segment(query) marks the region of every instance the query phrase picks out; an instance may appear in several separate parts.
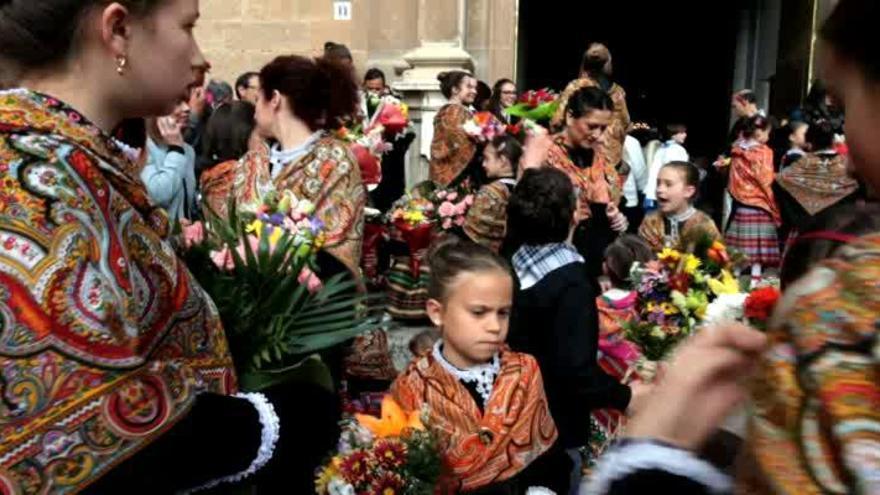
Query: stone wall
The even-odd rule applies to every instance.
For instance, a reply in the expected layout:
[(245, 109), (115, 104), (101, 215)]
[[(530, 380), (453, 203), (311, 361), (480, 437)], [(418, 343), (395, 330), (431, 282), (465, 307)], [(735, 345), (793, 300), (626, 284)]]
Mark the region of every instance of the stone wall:
[[(352, 0), (352, 20), (345, 21), (333, 20), (333, 0), (201, 0), (202, 17), (196, 35), (213, 66), (212, 77), (232, 83), (239, 74), (248, 70), (256, 70), (279, 54), (319, 55), (328, 40), (346, 44), (352, 51), (356, 66), (361, 72), (372, 65), (383, 69), (392, 83), (408, 67), (403, 58), (406, 53), (418, 47), (424, 39), (458, 38), (459, 7), (464, 6), (465, 15), (463, 45), (474, 58), (476, 75), (491, 84), (496, 78), (515, 76), (516, 0)], [(432, 13), (431, 17), (419, 16), (419, 9), (428, 8), (428, 2)]]

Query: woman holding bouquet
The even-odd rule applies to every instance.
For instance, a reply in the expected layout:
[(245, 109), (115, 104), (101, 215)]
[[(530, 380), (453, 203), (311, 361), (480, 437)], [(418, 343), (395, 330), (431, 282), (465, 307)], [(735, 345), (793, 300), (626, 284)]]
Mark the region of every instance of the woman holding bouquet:
[[(464, 129), (464, 125), (473, 118), (472, 105), (477, 94), (477, 82), (473, 76), (463, 71), (442, 72), (438, 77), (443, 95), (450, 101), (440, 109), (434, 119), (434, 134), (431, 146), (430, 173), (430, 180), (440, 187), (447, 188), (458, 186), (469, 180), (479, 182), (481, 154), (477, 144)], [(475, 186), (480, 184), (470, 184)]]
[[(285, 484), (294, 493), (304, 493), (322, 454), (336, 441), (334, 399), (328, 392), (304, 386), (295, 391), (295, 398), (310, 405), (294, 413), (288, 394), (230, 394), (236, 392), (236, 379), (224, 332), (214, 305), (176, 256), (168, 240), (171, 230), (167, 214), (149, 200), (137, 169), (108, 135), (123, 119), (169, 114), (194, 81), (193, 67), (207, 65), (192, 33), (199, 14), (198, 0), (45, 0), (44, 2), (0, 2), (0, 72), (3, 85), (19, 88), (0, 92), (0, 239), (0, 308), (4, 326), (0, 342), (0, 493), (173, 493), (221, 479), (238, 480), (276, 465), (285, 466)], [(311, 448), (294, 445), (295, 438)]]

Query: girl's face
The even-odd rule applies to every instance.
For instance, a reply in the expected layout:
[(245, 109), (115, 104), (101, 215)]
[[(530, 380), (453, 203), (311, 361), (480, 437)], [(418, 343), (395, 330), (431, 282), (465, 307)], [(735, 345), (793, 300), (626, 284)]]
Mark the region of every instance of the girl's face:
[(509, 160), (498, 152), (494, 145), (490, 144), (485, 147), (483, 155), (484, 156), (483, 165), (485, 171), (488, 177), (493, 179), (513, 176), (513, 169)]
[(190, 106), (187, 100), (181, 100), (174, 109), (171, 115), (179, 125), (184, 129), (189, 123), (190, 114), (191, 110)]
[(762, 144), (766, 144), (769, 140), (770, 131), (767, 129), (759, 129), (755, 131), (754, 137), (755, 141), (756, 141)]
[(427, 312), (433, 323), (441, 329), (444, 344), (443, 351), (444, 357), (454, 366), (463, 369), (488, 362), (502, 347), (506, 339), (512, 302), (513, 285), (511, 276), (502, 269), (474, 272), (466, 272), (458, 275), (447, 289), (448, 296), (444, 302), (432, 299), (427, 302)]
[(802, 125), (797, 128), (792, 133), (789, 139), (793, 148), (806, 149), (807, 146), (806, 137), (808, 126)]
[(657, 190), (657, 201), (661, 212), (665, 215), (674, 215), (684, 212), (689, 206), (696, 192), (695, 187), (686, 184), (684, 172), (674, 167), (663, 167), (658, 175)]
[(189, 89), (195, 81), (194, 68), (208, 65), (193, 35), (194, 26), (199, 16), (198, 0), (172, 0), (163, 2), (146, 18), (132, 22), (126, 53), (128, 63), (123, 77), (131, 83), (130, 94), (137, 95), (138, 107), (133, 113), (149, 115), (169, 115), (180, 100), (189, 98)]
[(517, 95), (516, 85), (509, 83), (507, 83), (501, 86), (501, 92), (500, 101), (503, 108), (507, 108), (510, 107), (516, 103)]
[(465, 105), (469, 105), (473, 104), (477, 95), (477, 80), (474, 78), (469, 76), (464, 78), (458, 87), (454, 89), (453, 97), (457, 97), (460, 102)]
[(837, 54), (833, 49), (823, 45), (824, 56), (823, 76), (834, 98), (846, 112), (846, 140), (857, 175), (870, 184), (874, 190), (880, 190), (880, 141), (876, 137), (876, 130), (880, 124), (880, 85), (867, 79), (861, 69), (855, 64)]
[(606, 130), (610, 126), (612, 118), (612, 112), (609, 110), (591, 110), (585, 115), (579, 118), (575, 118), (569, 113), (567, 117), (567, 122), (568, 136), (573, 145), (585, 148), (594, 148), (601, 143)]

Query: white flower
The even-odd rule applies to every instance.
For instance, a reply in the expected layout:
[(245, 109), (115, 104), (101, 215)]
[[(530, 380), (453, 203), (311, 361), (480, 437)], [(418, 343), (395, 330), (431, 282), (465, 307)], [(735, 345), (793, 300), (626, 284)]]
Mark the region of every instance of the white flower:
[(533, 487), (535, 486), (527, 488), (526, 495), (555, 495), (557, 493), (545, 487)]
[(355, 495), (355, 491), (354, 487), (350, 484), (346, 483), (343, 479), (339, 478), (333, 478), (328, 485), (328, 491), (329, 495)]
[(738, 293), (736, 294), (722, 294), (711, 303), (707, 308), (703, 323), (707, 325), (716, 324), (725, 321), (742, 321), (744, 317), (744, 304), (749, 294)]

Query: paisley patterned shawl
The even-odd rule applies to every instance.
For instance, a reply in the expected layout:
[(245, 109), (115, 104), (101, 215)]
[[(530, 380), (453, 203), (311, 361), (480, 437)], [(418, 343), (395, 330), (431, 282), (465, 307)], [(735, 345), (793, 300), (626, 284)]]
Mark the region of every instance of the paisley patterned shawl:
[(578, 219), (587, 219), (590, 214), (590, 203), (608, 204), (612, 202), (617, 205), (621, 197), (622, 189), (618, 186), (619, 180), (616, 170), (607, 164), (602, 153), (595, 153), (592, 166), (582, 169), (575, 165), (569, 154), (564, 130), (553, 137), (554, 144), (550, 147), (546, 165), (559, 169), (568, 175), (578, 193), (577, 204)]
[(835, 258), (824, 263), (787, 289), (771, 321), (770, 346), (763, 356), (752, 390), (754, 413), (750, 421), (747, 447), (750, 461), (741, 474), (742, 493), (840, 494), (847, 493), (880, 493), (880, 379), (880, 353), (877, 321), (880, 314), (880, 234), (871, 234), (841, 249)]
[(200, 179), (200, 189), (204, 202), (211, 211), (226, 220), (229, 199), (232, 192), (236, 173), (237, 160), (228, 160), (228, 161), (218, 164), (207, 170), (202, 173)]
[(311, 200), (316, 206), (315, 214), (325, 225), (326, 241), (323, 248), (340, 261), (360, 280), (359, 264), (361, 256), (364, 222), (364, 210), (366, 203), (366, 189), (361, 179), (360, 170), (346, 142), (325, 135), (300, 159), (294, 163), (287, 164), (273, 182), (271, 177), (269, 159), (265, 154), (252, 152), (242, 158), (235, 180), (234, 192), (237, 203), (243, 208), (252, 210), (259, 206), (266, 193), (274, 189), (292, 191), (297, 198)]
[(431, 145), (431, 154), (429, 176), (433, 182), (443, 187), (449, 186), (465, 171), (472, 160), (477, 150), (476, 144), (464, 130), (463, 125), (472, 118), (471, 110), (460, 104), (447, 104), (440, 109), (434, 118), (434, 133)]
[[(631, 119), (628, 110), (625, 90), (619, 85), (614, 82), (608, 92), (614, 104), (612, 122), (605, 134), (606, 145), (604, 149), (606, 162), (615, 167), (622, 161), (624, 142), (631, 123)], [(577, 90), (587, 87), (600, 87), (599, 83), (589, 78), (584, 77), (570, 82), (565, 89), (560, 97), (560, 103), (551, 123), (551, 128), (558, 129), (565, 125), (565, 112), (570, 98)], [(626, 180), (625, 175), (621, 179), (620, 188)]]
[(501, 369), (495, 381), (493, 392), (482, 413), (465, 387), (429, 354), (415, 359), (392, 386), (391, 393), (406, 410), (413, 411), (426, 408), (429, 416), (428, 425), (439, 434), (444, 445), (446, 460), (455, 477), (460, 480), (461, 488), (466, 491), (509, 479), (520, 472), (552, 446), (558, 435), (555, 425), (550, 415), (537, 362), (529, 355), (505, 351), (501, 355)]
[(0, 493), (75, 493), (156, 438), (186, 414), (200, 391), (234, 392), (235, 380), (227, 345), (215, 307), (178, 259), (166, 239), (169, 231), (167, 216), (149, 201), (135, 169), (110, 139), (80, 114), (52, 97), (23, 90), (0, 92), (0, 439)]
[(722, 240), (722, 237), (712, 218), (698, 209), (692, 217), (680, 224), (679, 229), (679, 239), (675, 239), (673, 245), (667, 246), (669, 234), (667, 228), (668, 220), (659, 212), (655, 211), (645, 217), (638, 231), (639, 236), (647, 242), (655, 252), (660, 252), (665, 246), (680, 250), (687, 249), (682, 244), (682, 239), (695, 239), (698, 234), (702, 233), (709, 236), (713, 240)]
[(840, 154), (816, 154), (812, 153), (803, 157), (781, 172), (776, 178), (776, 182), (796, 200), (806, 211), (809, 215), (813, 215), (835, 204), (858, 190), (858, 182), (848, 174), (845, 159)]
[(500, 249), (506, 235), (507, 212), (506, 208), (511, 194), (510, 186), (499, 180), (482, 187), (475, 196), (474, 203), (468, 211), (463, 228), (464, 232), (470, 239), (491, 249), (497, 253)]
[(765, 145), (761, 144), (751, 145), (738, 143), (733, 146), (731, 156), (729, 190), (734, 199), (747, 206), (761, 209), (769, 213), (778, 226), (781, 222), (781, 215), (778, 209), (772, 187), (774, 176), (773, 154), (771, 149)]

